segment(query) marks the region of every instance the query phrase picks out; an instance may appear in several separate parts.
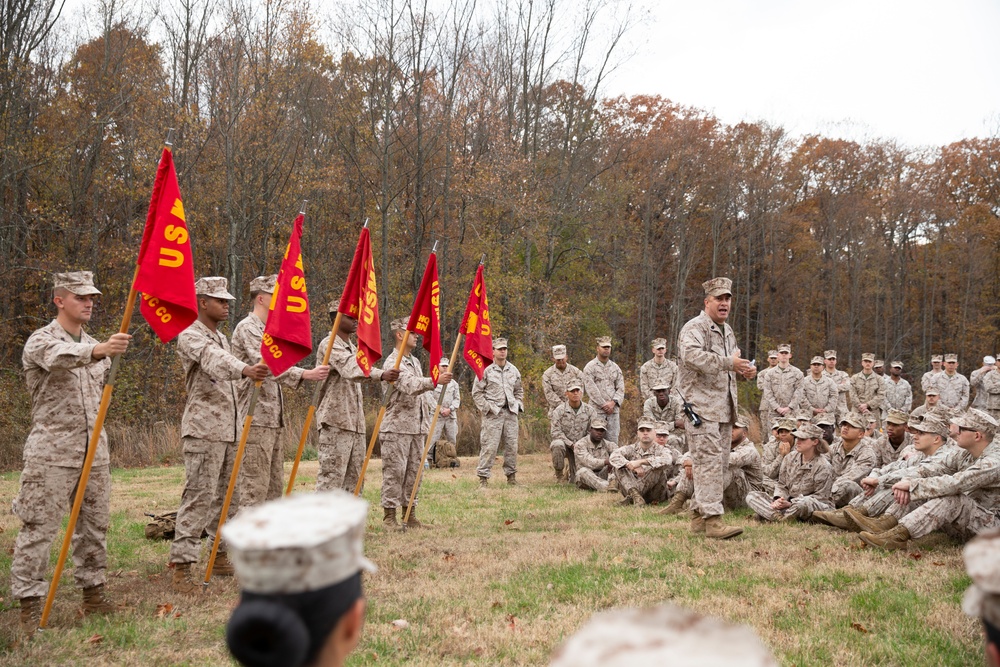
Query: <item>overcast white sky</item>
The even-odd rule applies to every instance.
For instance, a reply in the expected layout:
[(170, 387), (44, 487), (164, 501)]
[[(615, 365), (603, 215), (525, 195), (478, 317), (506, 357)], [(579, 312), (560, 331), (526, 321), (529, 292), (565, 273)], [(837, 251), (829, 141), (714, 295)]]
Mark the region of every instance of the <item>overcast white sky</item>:
[(651, 24), (637, 28), (633, 42), (636, 54), (621, 66), (608, 81), (605, 94), (657, 93), (675, 102), (712, 111), (723, 121), (768, 120), (796, 134), (818, 133), (860, 140), (877, 137), (894, 138), (912, 146), (945, 144), (973, 136), (1000, 136), (1000, 2), (994, 0), (755, 0), (654, 0)]

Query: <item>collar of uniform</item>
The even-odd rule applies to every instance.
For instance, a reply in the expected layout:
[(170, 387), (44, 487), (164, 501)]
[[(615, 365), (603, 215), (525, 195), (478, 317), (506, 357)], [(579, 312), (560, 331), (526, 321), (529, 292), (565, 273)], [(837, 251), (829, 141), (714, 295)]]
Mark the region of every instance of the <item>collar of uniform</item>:
[[(77, 342), (59, 323), (57, 319), (53, 319), (48, 326), (49, 329), (54, 336), (65, 342), (75, 343)], [(80, 343), (88, 343), (88, 335), (85, 329), (81, 328), (81, 332)]]
[(700, 314), (709, 324), (709, 328), (714, 331), (721, 333), (725, 333), (726, 322), (723, 322), (722, 327), (718, 325), (708, 316), (707, 312), (703, 310)]
[(263, 331), (266, 325), (266, 323), (252, 310), (248, 315), (248, 319), (255, 324), (256, 327)]
[(993, 458), (1000, 458), (1000, 444), (995, 437), (985, 449), (977, 460), (981, 460), (987, 457), (988, 455)]
[(224, 335), (218, 329), (214, 332), (210, 329), (204, 323), (197, 319), (196, 319), (189, 328), (195, 328), (198, 332), (207, 337), (212, 339), (216, 342), (221, 344), (221, 339)]

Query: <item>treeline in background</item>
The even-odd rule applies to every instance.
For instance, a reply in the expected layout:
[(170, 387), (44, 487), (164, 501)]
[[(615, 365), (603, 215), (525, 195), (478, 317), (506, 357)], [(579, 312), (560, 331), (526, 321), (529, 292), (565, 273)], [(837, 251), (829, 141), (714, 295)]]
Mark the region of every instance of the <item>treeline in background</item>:
[[(527, 447), (548, 443), (539, 383), (552, 344), (565, 343), (578, 367), (594, 355), (594, 336), (610, 334), (630, 385), (626, 421), (640, 412), (635, 378), (653, 337), (665, 336), (672, 356), (679, 328), (701, 308), (701, 281), (718, 274), (735, 279), (733, 324), (744, 353), (760, 360), (775, 342), (791, 342), (800, 368), (823, 349), (838, 349), (842, 367), (856, 368), (863, 350), (905, 362), (907, 376), (919, 379), (932, 353), (957, 352), (967, 373), (1000, 347), (1000, 140), (996, 136), (919, 149), (879, 138), (860, 142), (792, 134), (766, 123), (724, 124), (709, 113), (656, 96), (608, 97), (606, 79), (627, 62), (642, 12), (617, 0), (366, 0), (314, 3), (285, 0), (171, 0), (143, 3), (103, 0), (63, 8), (61, 0), (11, 0), (0, 5), (0, 265), (1, 466), (16, 467), (29, 420), (29, 401), (20, 372), (20, 350), (29, 333), (51, 319), (50, 272), (69, 269), (93, 269), (104, 295), (89, 330), (102, 337), (116, 329), (127, 297), (158, 157), (168, 128), (175, 128), (174, 153), (198, 275), (226, 275), (236, 296), (230, 327), (249, 309), (248, 280), (276, 270), (301, 199), (309, 200), (303, 249), (317, 342), (329, 327), (325, 304), (339, 295), (360, 227), (370, 220), (383, 322), (408, 313), (431, 244), (438, 240), (444, 340), (450, 350), (476, 265), (484, 252), (494, 331), (509, 338), (512, 359), (527, 380), (531, 410), (523, 425)], [(171, 345), (161, 345), (138, 320), (110, 413), (119, 441), (141, 453), (151, 439), (128, 428), (173, 429), (183, 406), (183, 379)], [(478, 435), (464, 371), (466, 450)], [(757, 406), (749, 386), (744, 391), (747, 406)]]

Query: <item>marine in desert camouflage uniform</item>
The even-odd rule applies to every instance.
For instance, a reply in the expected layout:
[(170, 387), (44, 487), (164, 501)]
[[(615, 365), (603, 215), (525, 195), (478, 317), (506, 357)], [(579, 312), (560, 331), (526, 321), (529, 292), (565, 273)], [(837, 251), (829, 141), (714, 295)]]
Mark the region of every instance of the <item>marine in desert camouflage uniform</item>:
[(677, 377), (678, 366), (675, 362), (665, 357), (666, 349), (666, 340), (662, 338), (656, 338), (651, 343), (653, 358), (645, 362), (640, 369), (640, 398), (644, 401), (653, 396), (655, 386), (664, 385), (668, 387), (668, 391), (672, 391)]
[[(399, 371), (391, 366), (384, 369), (372, 367), (367, 378), (357, 361), (358, 348), (350, 338), (358, 329), (358, 319), (342, 313), (337, 334), (334, 338), (330, 356), (329, 375), (321, 387), (315, 417), (318, 439), (319, 470), (316, 482), (316, 491), (346, 490), (353, 493), (357, 485), (366, 450), (366, 423), (361, 385), (365, 383), (394, 382), (399, 376)], [(317, 364), (321, 364), (331, 337), (327, 335), (317, 346)], [(339, 300), (328, 303), (328, 311), (331, 321), (335, 321)]]
[[(263, 381), (269, 373), (266, 364), (247, 364), (231, 354), (229, 340), (218, 329), (218, 324), (228, 319), (229, 301), (235, 298), (227, 290), (227, 279), (220, 277), (203, 277), (195, 283), (199, 312), (198, 319), (177, 337), (177, 353), (184, 371), (187, 397), (181, 428), (185, 473), (185, 483), (177, 516), (175, 535), (170, 548), (169, 562), (172, 569), (172, 587), (177, 592), (187, 594), (200, 590), (191, 579), (191, 567), (200, 555), (202, 533), (207, 532), (210, 539), (214, 540), (236, 455), (239, 423), (235, 382), (244, 377), (257, 381)], [(233, 569), (221, 548), (212, 571), (219, 576), (232, 576)], [(234, 515), (241, 502), (238, 485), (233, 495), (229, 513)]]
[(590, 403), (607, 421), (607, 439), (616, 443), (620, 430), (620, 410), (624, 400), (625, 392), (624, 378), (620, 367), (610, 359), (612, 344), (611, 336), (597, 337), (597, 354), (583, 369), (585, 388)]
[[(431, 411), (423, 394), (434, 390), (434, 379), (423, 376), (419, 360), (412, 354), (419, 338), (415, 335), (405, 336), (408, 321), (405, 317), (391, 321), (390, 327), (396, 340), (394, 350), (383, 360), (383, 378), (388, 369), (395, 367), (397, 357), (402, 355), (398, 378), (392, 386), (385, 387), (388, 396), (385, 415), (380, 430), (381, 453), (383, 464), (383, 477), (381, 489), (381, 505), (384, 511), (383, 525), (391, 529), (397, 528), (396, 514), (399, 509), (405, 517), (409, 513), (407, 528), (418, 528), (423, 526), (416, 517), (416, 505), (420, 499), (413, 492), (431, 419)], [(452, 374), (446, 371), (439, 374), (437, 383), (447, 385), (452, 379)], [(406, 337), (406, 349), (401, 348)], [(408, 506), (412, 495), (413, 506)]]
[[(596, 410), (582, 400), (582, 382), (578, 379), (569, 381), (566, 393), (566, 402), (557, 407), (550, 418), (550, 450), (556, 481), (567, 479), (571, 484), (576, 482), (576, 465), (573, 447), (574, 443), (586, 436), (589, 431), (591, 421), (598, 416)], [(569, 471), (564, 477), (564, 469)]]
[[(330, 371), (327, 365), (308, 370), (293, 366), (276, 378), (267, 377), (260, 387), (239, 476), (241, 506), (248, 507), (281, 496), (283, 489), (283, 468), (284, 454), (282, 439), (285, 424), (283, 396), (279, 384), (294, 389), (300, 387), (303, 381), (320, 381), (325, 379)], [(260, 349), (277, 275), (255, 277), (250, 284), (252, 310), (234, 329), (231, 343), (233, 355), (248, 365), (255, 365), (262, 361)], [(246, 377), (237, 382), (237, 398), (240, 422), (247, 412), (255, 383)]]
[(524, 392), (520, 372), (508, 359), (507, 338), (494, 338), (493, 343), (494, 361), (485, 370), (482, 379), (473, 382), (472, 399), (482, 415), (482, 424), (480, 438), (481, 447), (478, 466), (476, 471), (481, 487), (487, 486), (498, 449), (503, 442), (503, 470), (509, 485), (516, 485), (518, 442), (518, 417), (524, 410)]
[[(54, 274), (53, 300), (57, 310), (56, 319), (29, 335), (22, 354), (22, 363), (31, 400), (31, 429), (25, 442), (19, 492), (13, 503), (13, 512), (23, 524), (14, 543), (10, 595), (20, 603), (20, 625), (25, 636), (31, 637), (40, 623), (43, 598), (50, 588), (45, 579), (52, 544), (72, 503), (99, 407), (105, 377), (113, 357), (125, 353), (132, 336), (118, 333), (101, 343), (82, 328), (91, 320), (95, 297), (100, 295), (88, 270)], [(84, 613), (106, 613), (116, 609), (104, 596), (107, 562), (106, 536), (110, 519), (110, 462), (106, 435), (102, 430), (73, 538), (73, 574), (77, 585), (84, 590)]]
[(741, 356), (732, 328), (726, 323), (732, 303), (732, 281), (727, 278), (714, 278), (702, 284), (705, 294), (703, 311), (684, 325), (679, 336), (678, 347), (680, 354), (679, 386), (681, 395), (690, 403), (702, 422), (697, 427), (689, 417), (685, 425), (686, 436), (693, 463), (694, 489), (692, 531), (699, 534), (703, 529), (707, 538), (726, 539), (742, 534), (742, 528), (726, 526), (722, 521), (725, 474), (731, 449), (732, 425), (737, 416), (736, 384), (738, 375), (748, 379), (755, 378), (756, 368)]
[(749, 493), (746, 498), (747, 505), (766, 521), (809, 520), (813, 512), (833, 509), (831, 493), (834, 477), (833, 471), (825, 457), (826, 445), (822, 438), (822, 430), (810, 423), (793, 432), (795, 439), (795, 451), (784, 457), (773, 493), (758, 491)]
[(566, 392), (571, 381), (583, 382), (582, 370), (573, 365), (568, 363), (568, 358), (566, 346), (561, 344), (552, 346), (553, 365), (544, 371), (542, 377), (543, 390), (547, 405), (547, 413), (550, 418), (555, 409), (566, 401)]
[(588, 435), (574, 443), (573, 448), (577, 467), (576, 484), (578, 488), (603, 492), (609, 491), (616, 492), (615, 488), (609, 486), (608, 480), (611, 473), (610, 456), (612, 451), (617, 448), (617, 444), (606, 440), (607, 421), (603, 416), (598, 416), (591, 419)]

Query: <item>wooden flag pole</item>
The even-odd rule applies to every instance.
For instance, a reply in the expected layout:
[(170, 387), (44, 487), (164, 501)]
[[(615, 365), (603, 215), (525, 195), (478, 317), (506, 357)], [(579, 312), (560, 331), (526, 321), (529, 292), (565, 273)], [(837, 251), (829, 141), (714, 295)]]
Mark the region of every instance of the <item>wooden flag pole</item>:
[[(354, 493), (355, 496), (359, 496), (362, 488), (367, 468), (387, 409), (388, 403), (394, 390), (394, 384), (390, 383), (374, 425), (372, 434), (360, 472), (359, 477)], [(394, 365), (395, 370), (399, 369), (405, 350), (410, 333), (407, 329), (404, 333)]]
[[(66, 531), (54, 573), (52, 578), (39, 624), (40, 629), (46, 627), (55, 596), (68, 554), (76, 524), (78, 520), (100, 438), (102, 432), (122, 355), (113, 356), (111, 367), (104, 385), (101, 399), (93, 430), (90, 435), (87, 449)], [(128, 333), (137, 295), (135, 286), (139, 272), (138, 258), (121, 323), (118, 333)], [(174, 128), (169, 128), (167, 137), (164, 143), (168, 150), (172, 150)]]
[[(307, 411), (297, 450), (286, 489), (285, 495), (290, 495), (294, 487), (297, 472), (313, 420), (324, 388), (328, 379), (317, 384), (314, 390), (311, 402)], [(332, 325), (330, 335), (323, 359), (323, 365), (329, 365), (336, 336), (339, 335), (339, 331), (342, 313), (338, 310)], [(368, 220), (366, 219), (363, 228), (368, 228)]]
[[(417, 470), (417, 474), (403, 520), (403, 526), (406, 526), (410, 516), (420, 484), (424, 467), (432, 442), (433, 436), (443, 403), (444, 397), (447, 387), (445, 386), (441, 390), (427, 436), (421, 460)], [(464, 335), (460, 332), (457, 338), (450, 358), (449, 369), (454, 368), (457, 359), (457, 355), (461, 344), (464, 339)]]
[(255, 381), (249, 404), (248, 412), (244, 420), (243, 427), (235, 457), (225, 500), (222, 507), (210, 556), (205, 573), (204, 586), (209, 584), (221, 541), (222, 528), (226, 519), (239, 474), (242, 460), (249, 434), (261, 386), (263, 381)]

